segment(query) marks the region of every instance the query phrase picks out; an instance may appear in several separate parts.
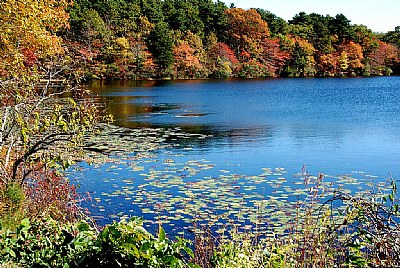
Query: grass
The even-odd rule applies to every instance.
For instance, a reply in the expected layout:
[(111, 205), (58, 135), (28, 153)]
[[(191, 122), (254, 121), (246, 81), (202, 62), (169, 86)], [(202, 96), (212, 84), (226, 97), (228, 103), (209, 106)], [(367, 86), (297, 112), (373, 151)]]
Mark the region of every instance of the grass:
[(16, 183), (12, 183), (7, 185), (0, 185), (0, 222), (3, 227), (8, 229), (15, 230), (19, 222), (27, 215), (25, 210), (26, 206), (24, 205), (25, 201), (25, 194), (24, 190), (22, 186)]

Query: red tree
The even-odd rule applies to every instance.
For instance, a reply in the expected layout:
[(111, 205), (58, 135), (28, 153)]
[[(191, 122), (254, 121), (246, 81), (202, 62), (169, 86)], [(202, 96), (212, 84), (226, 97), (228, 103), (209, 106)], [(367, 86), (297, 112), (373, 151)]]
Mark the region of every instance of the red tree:
[(218, 42), (211, 46), (210, 50), (208, 52), (208, 68), (210, 72), (212, 77), (220, 78), (221, 77), (227, 77), (231, 76), (233, 71), (237, 66), (239, 62), (238, 61), (233, 51), (229, 46), (224, 43)]

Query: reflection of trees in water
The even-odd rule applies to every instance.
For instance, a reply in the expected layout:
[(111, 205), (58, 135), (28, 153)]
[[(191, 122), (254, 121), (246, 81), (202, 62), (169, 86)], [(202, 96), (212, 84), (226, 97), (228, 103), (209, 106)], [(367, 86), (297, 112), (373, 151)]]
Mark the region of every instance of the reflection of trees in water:
[[(220, 129), (216, 127), (208, 125), (186, 125), (156, 124), (152, 124), (137, 122), (132, 122), (132, 125), (135, 125), (135, 128), (141, 127), (145, 127), (169, 129), (180, 129), (179, 133), (184, 133), (187, 135), (172, 135), (166, 138), (165, 142), (168, 143), (174, 144), (176, 148), (184, 148), (189, 146), (193, 146), (202, 150), (219, 148), (229, 146), (233, 146), (237, 144), (249, 143), (251, 146), (255, 146), (259, 143), (261, 139), (265, 140), (272, 139), (273, 133), (270, 129), (264, 128), (240, 129)], [(199, 139), (199, 135), (204, 138)]]
[[(173, 88), (182, 86), (191, 91), (191, 85), (210, 83), (210, 80), (154, 81), (124, 81), (98, 81), (90, 86), (96, 101), (107, 107), (106, 111), (114, 116), (116, 125), (133, 129), (143, 127), (171, 129), (179, 127), (186, 133), (207, 135), (207, 139), (200, 139), (188, 137), (180, 139), (179, 143), (183, 146), (193, 145), (199, 148), (231, 146), (238, 144), (248, 144), (252, 146), (257, 146), (262, 142), (272, 143), (277, 139), (282, 139), (297, 146), (310, 146), (310, 140), (320, 137), (328, 147), (338, 147), (346, 134), (341, 131), (341, 127), (333, 128), (317, 122), (303, 121), (297, 123), (293, 122), (280, 123), (280, 117), (291, 116), (284, 114), (275, 118), (273, 113), (268, 119), (272, 120), (271, 124), (262, 123), (263, 118), (258, 119), (253, 117), (247, 119), (244, 115), (240, 117), (241, 126), (210, 122), (207, 118), (208, 114), (203, 114), (185, 110), (181, 105), (172, 103), (158, 103), (159, 100), (156, 87), (160, 86), (169, 88), (173, 85)], [(222, 81), (212, 81), (211, 84), (218, 83), (231, 83), (231, 79)], [(191, 120), (191, 116), (205, 118), (198, 120)], [(248, 81), (234, 80), (236, 84)], [(177, 141), (168, 139), (167, 142), (173, 143)], [(183, 118), (176, 119), (175, 117), (182, 116)]]
[[(127, 88), (103, 86), (94, 88), (93, 92), (97, 102), (106, 106), (106, 111), (114, 116), (115, 125), (132, 129), (145, 127), (148, 128), (156, 128), (171, 129), (180, 128), (183, 132), (191, 134), (197, 134), (207, 136), (203, 139), (198, 139), (198, 136), (170, 137), (166, 139), (166, 143), (176, 143), (179, 138), (179, 144), (183, 147), (190, 145), (203, 149), (211, 147), (215, 148), (232, 144), (237, 144), (247, 142), (254, 143), (259, 142), (260, 137), (265, 138), (272, 137), (272, 131), (265, 127), (253, 128), (235, 128), (214, 126), (205, 124), (195, 124), (175, 123), (163, 124), (140, 120), (147, 117), (154, 117), (167, 114), (169, 111), (182, 109), (179, 105), (151, 102), (150, 97), (146, 96), (130, 96), (128, 92), (134, 92), (131, 83), (121, 82)], [(153, 85), (152, 81), (146, 81), (140, 84)], [(203, 113), (198, 116), (206, 116)], [(119, 95), (114, 96), (115, 92)], [(126, 95), (122, 95), (125, 91)]]
[(115, 120), (116, 125), (124, 127), (132, 128), (143, 127), (141, 126), (151, 127), (152, 123), (139, 123), (134, 119), (142, 118), (148, 116), (158, 116), (156, 115), (171, 110), (177, 109), (180, 107), (176, 105), (164, 104), (159, 104), (155, 105), (149, 101), (143, 100), (141, 99), (150, 99), (146, 97), (116, 96), (118, 97), (104, 97), (101, 101), (105, 104), (107, 108), (107, 112), (113, 115)]

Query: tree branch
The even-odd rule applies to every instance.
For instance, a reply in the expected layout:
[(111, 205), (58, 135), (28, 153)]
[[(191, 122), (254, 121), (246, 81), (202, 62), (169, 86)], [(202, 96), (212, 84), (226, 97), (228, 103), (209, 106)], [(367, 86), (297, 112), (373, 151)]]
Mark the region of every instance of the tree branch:
[(3, 142), (3, 133), (5, 132), (6, 122), (8, 121), (9, 111), (10, 107), (6, 106), (8, 107), (5, 107), (5, 111), (4, 113), (3, 120), (0, 132), (0, 144), (4, 143)]
[[(65, 138), (60, 138), (63, 137), (69, 137), (73, 135), (73, 133), (54, 133), (44, 137), (40, 140), (35, 143), (26, 153), (15, 161), (13, 167), (12, 176), (12, 180), (15, 181), (17, 176), (18, 168), (20, 165), (28, 159), (28, 157), (42, 150), (46, 149), (46, 146), (53, 144), (58, 141), (72, 142), (70, 141), (72, 140)], [(25, 179), (24, 177), (21, 181), (22, 184)]]

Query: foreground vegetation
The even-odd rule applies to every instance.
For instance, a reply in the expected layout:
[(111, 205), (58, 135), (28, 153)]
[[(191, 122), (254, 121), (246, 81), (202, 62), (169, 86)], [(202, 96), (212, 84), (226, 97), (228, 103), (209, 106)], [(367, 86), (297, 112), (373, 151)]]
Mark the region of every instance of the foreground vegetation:
[[(142, 222), (138, 217), (105, 226), (101, 231), (87, 218), (82, 218), (60, 224), (60, 220), (54, 220), (50, 212), (40, 217), (24, 214), (25, 218), (20, 219), (21, 214), (27, 203), (18, 198), (21, 196), (16, 188), (2, 193), (2, 200), (14, 199), (13, 206), (1, 209), (0, 244), (0, 265), (7, 267), (397, 267), (400, 263), (400, 247), (399, 214), (396, 196), (397, 187), (394, 181), (390, 180), (391, 188), (389, 192), (378, 188), (362, 195), (351, 195), (339, 190), (330, 199), (324, 199), (324, 189), (318, 186), (323, 179), (322, 175), (307, 185), (310, 196), (300, 202), (295, 216), (291, 216), (283, 234), (266, 235), (254, 225), (251, 229), (242, 230), (234, 221), (226, 224), (226, 232), (218, 235), (213, 231), (214, 225), (199, 228), (194, 221), (194, 237), (191, 241), (176, 237), (170, 241), (160, 225), (157, 236), (153, 236), (142, 227)], [(17, 199), (21, 202), (16, 210)]]
[(14, 265), (18, 267), (185, 267), (184, 254), (192, 254), (185, 241), (179, 238), (175, 243), (166, 238), (164, 231), (160, 226), (158, 237), (154, 237), (142, 227), (140, 219), (134, 218), (127, 222), (114, 223), (105, 227), (102, 231), (98, 232), (86, 222), (82, 221), (62, 225), (57, 221), (50, 218), (38, 218), (34, 219), (24, 218), (15, 229), (2, 228), (0, 232), (2, 240), (0, 246), (1, 258), (0, 265)]
[[(7, 267), (272, 267), (336, 267), (399, 266), (399, 241), (397, 187), (392, 179), (389, 193), (379, 188), (364, 195), (350, 195), (339, 189), (328, 199), (324, 198), (323, 175), (313, 178), (304, 173), (308, 195), (298, 206), (283, 233), (264, 234), (256, 225), (242, 231), (234, 221), (226, 223), (226, 232), (217, 236), (212, 224), (207, 228), (199, 228), (194, 221), (192, 242), (181, 238), (169, 239), (160, 225), (156, 237), (144, 229), (139, 217), (98, 228), (79, 206), (83, 198), (65, 177), (63, 171), (76, 161), (84, 158), (88, 146), (86, 138), (97, 131), (96, 125), (102, 121), (110, 122), (110, 118), (100, 117), (101, 111), (84, 96), (88, 93), (79, 86), (82, 78), (90, 74), (94, 77), (176, 77), (275, 76), (285, 72), (290, 76), (305, 76), (325, 69), (315, 69), (315, 45), (326, 44), (326, 51), (318, 55), (320, 61), (326, 56), (334, 61), (332, 75), (347, 72), (358, 74), (367, 70), (367, 62), (372, 74), (387, 74), (389, 68), (396, 69), (398, 48), (378, 40), (368, 29), (353, 26), (343, 17), (329, 18), (316, 16), (323, 22), (345, 21), (344, 27), (330, 30), (336, 34), (326, 40), (310, 43), (316, 31), (308, 31), (315, 15), (300, 14), (288, 25), (260, 10), (247, 11), (226, 7), (220, 2), (203, 1), (198, 6), (187, 3), (165, 1), (155, 2), (78, 1), (73, 5), (67, 0), (18, 1), (7, 0), (0, 2), (0, 101), (0, 265)], [(353, 41), (351, 33), (339, 33), (337, 29), (364, 30), (368, 40), (382, 45), (368, 49)], [(187, 4), (184, 9), (192, 8), (197, 17), (172, 20), (176, 14), (183, 14), (177, 4)], [(243, 24), (237, 18), (241, 14), (255, 20), (256, 29), (240, 28)], [(277, 22), (292, 29), (283, 36)], [(383, 48), (385, 57), (371, 57)], [(161, 17), (160, 9), (176, 12)], [(208, 40), (207, 54), (201, 44)], [(203, 7), (205, 12), (196, 13), (196, 8)], [(59, 36), (60, 32), (67, 38), (65, 43)], [(394, 32), (381, 38), (396, 37)], [(204, 69), (205, 58), (211, 64)], [(366, 61), (365, 55), (377, 61)], [(68, 30), (70, 14), (72, 27)], [(106, 12), (111, 16), (107, 21)], [(79, 46), (74, 50), (72, 44)]]

